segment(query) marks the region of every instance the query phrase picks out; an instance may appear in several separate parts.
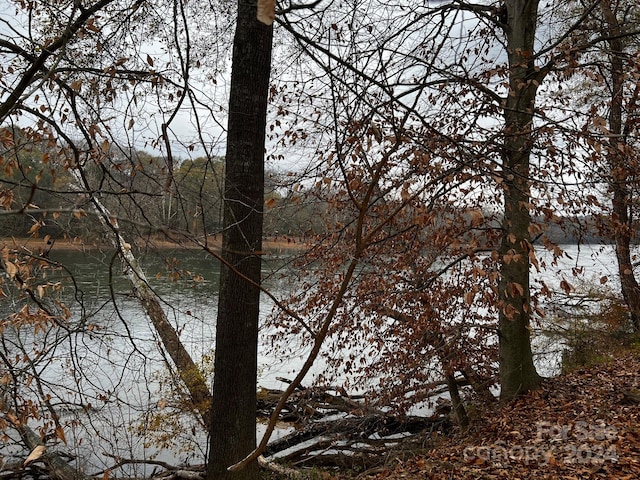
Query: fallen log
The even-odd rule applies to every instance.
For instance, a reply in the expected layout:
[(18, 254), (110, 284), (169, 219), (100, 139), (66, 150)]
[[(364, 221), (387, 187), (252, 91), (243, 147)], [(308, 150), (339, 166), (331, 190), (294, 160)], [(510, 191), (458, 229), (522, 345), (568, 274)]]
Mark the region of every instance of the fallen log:
[(363, 441), (374, 435), (382, 439), (403, 433), (410, 434), (424, 433), (429, 434), (435, 431), (447, 431), (451, 426), (449, 416), (434, 417), (400, 416), (383, 415), (370, 415), (362, 417), (347, 417), (329, 421), (313, 422), (301, 429), (270, 443), (265, 450), (265, 456), (273, 456), (282, 451), (293, 448), (314, 438), (325, 437), (354, 443)]
[(51, 479), (56, 480), (94, 480), (72, 467), (60, 454), (50, 451), (42, 441), (40, 436), (31, 429), (28, 425), (16, 421), (11, 423), (13, 427), (17, 430), (26, 446), (33, 452), (38, 449), (42, 454), (31, 462), (42, 460)]
[(350, 455), (337, 453), (317, 455), (312, 457), (308, 457), (292, 463), (297, 467), (309, 467), (338, 468), (353, 471), (361, 471), (366, 470), (384, 465), (387, 461), (386, 455), (378, 455), (371, 453), (358, 452)]
[(171, 471), (165, 472), (160, 476), (154, 476), (153, 479), (156, 480), (205, 480), (205, 473), (197, 471), (189, 470), (173, 470)]
[[(383, 412), (362, 402), (363, 397), (353, 397), (346, 394), (343, 389), (332, 387), (299, 387), (290, 395), (282, 410), (279, 421), (298, 423), (302, 423), (309, 420), (320, 419), (338, 413), (343, 413), (359, 415), (384, 415)], [(262, 388), (258, 392), (257, 401), (258, 415), (265, 418), (269, 418), (278, 402), (284, 392), (280, 390)], [(279, 376), (278, 380), (285, 382), (291, 382)], [(340, 394), (330, 394), (330, 390), (340, 392)]]
[(422, 445), (422, 435), (412, 435), (407, 437), (380, 439), (371, 438), (367, 439), (345, 439), (338, 436), (325, 436), (317, 437), (317, 441), (311, 444), (307, 443), (299, 449), (291, 451), (277, 458), (277, 461), (282, 462), (297, 468), (305, 468), (314, 467), (347, 469), (357, 471), (366, 471), (387, 464), (390, 459), (401, 457), (411, 456), (416, 447)]
[(286, 467), (276, 463), (268, 461), (264, 456), (260, 455), (258, 458), (258, 463), (260, 467), (264, 469), (289, 478), (298, 479), (308, 478), (304, 473), (299, 471), (292, 468)]
[[(293, 421), (296, 427), (295, 431), (269, 443), (262, 453), (272, 462), (284, 462), (295, 467), (301, 466), (342, 467), (367, 469), (379, 466), (388, 452), (394, 452), (412, 438), (428, 436), (435, 431), (446, 432), (451, 428), (450, 405), (447, 411), (436, 410), (436, 414), (430, 417), (391, 414), (367, 405), (363, 398), (349, 396), (343, 389), (332, 387), (316, 387), (306, 388), (299, 385), (286, 401), (279, 417), (281, 421)], [(259, 413), (267, 418), (271, 415), (283, 392), (271, 389), (261, 389), (258, 395)], [(280, 378), (285, 384), (290, 382), (286, 379)], [(454, 379), (464, 384), (464, 379)]]
[(328, 427), (324, 422), (320, 423), (312, 424), (301, 430), (293, 432), (269, 443), (265, 449), (264, 454), (265, 457), (269, 457), (277, 453), (288, 449), (319, 436), (327, 431)]

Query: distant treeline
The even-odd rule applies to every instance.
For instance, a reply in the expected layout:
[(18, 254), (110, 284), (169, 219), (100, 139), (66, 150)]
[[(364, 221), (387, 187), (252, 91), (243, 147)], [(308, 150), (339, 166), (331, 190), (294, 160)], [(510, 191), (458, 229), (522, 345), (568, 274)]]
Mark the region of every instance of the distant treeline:
[[(600, 216), (570, 216), (565, 217), (559, 217), (552, 222), (546, 222), (542, 217), (534, 219), (535, 222), (544, 226), (544, 234), (548, 239), (557, 244), (608, 244), (613, 243), (613, 233), (607, 219)], [(634, 243), (638, 243), (636, 238)]]
[[(166, 169), (166, 160), (142, 151), (114, 150), (108, 163), (85, 165), (84, 174), (89, 190), (79, 188), (66, 166), (63, 158), (56, 155), (54, 150), (39, 143), (18, 143), (12, 148), (0, 148), (0, 197), (4, 211), (0, 218), (1, 235), (22, 237), (35, 234), (58, 237), (64, 234), (89, 240), (102, 238), (104, 233), (99, 222), (86, 221), (85, 213), (90, 214), (89, 196), (98, 194), (101, 201), (120, 222), (120, 227), (130, 236), (146, 235), (156, 230), (172, 229), (195, 235), (215, 235), (222, 231), (224, 157), (202, 157), (176, 162), (172, 172)], [(296, 185), (295, 176), (272, 171), (267, 173), (265, 183), (264, 236), (302, 236), (325, 233), (327, 222), (338, 220), (341, 212), (328, 208), (329, 198), (314, 188)], [(613, 236), (610, 218), (593, 215), (556, 217), (551, 221), (539, 216), (534, 221), (543, 226), (543, 235), (558, 244), (577, 243), (611, 243)], [(499, 222), (493, 217), (490, 228), (499, 228)]]

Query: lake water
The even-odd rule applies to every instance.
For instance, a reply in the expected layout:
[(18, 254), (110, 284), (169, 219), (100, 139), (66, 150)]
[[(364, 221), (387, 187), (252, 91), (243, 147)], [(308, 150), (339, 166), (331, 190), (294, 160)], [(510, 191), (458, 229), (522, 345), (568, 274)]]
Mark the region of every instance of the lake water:
[[(176, 386), (170, 382), (157, 339), (137, 301), (130, 294), (130, 286), (121, 276), (120, 262), (111, 253), (94, 251), (82, 253), (60, 251), (51, 254), (51, 259), (67, 266), (74, 274), (77, 289), (67, 288), (67, 300), (72, 312), (71, 323), (82, 321), (91, 326), (91, 333), (63, 334), (53, 344), (51, 338), (42, 339), (53, 346), (41, 368), (54, 401), (58, 398), (78, 406), (66, 410), (63, 419), (70, 452), (86, 460), (88, 474), (98, 472), (101, 461), (106, 465), (115, 463), (112, 454), (124, 458), (156, 458), (174, 463), (183, 462), (201, 463), (207, 443), (194, 421), (176, 416), (172, 407)], [(209, 366), (214, 343), (219, 269), (216, 261), (202, 251), (180, 250), (144, 257), (145, 270), (187, 348), (195, 359)], [(539, 251), (539, 257), (548, 264), (541, 273), (532, 271), (532, 283), (535, 287), (542, 281), (557, 292), (562, 279), (574, 285), (600, 285), (600, 278), (608, 275), (610, 288), (617, 289), (615, 260), (611, 247), (563, 246), (566, 254), (553, 265), (551, 255)], [(304, 350), (293, 343), (287, 356), (275, 355), (267, 343), (268, 333), (264, 328), (261, 333), (259, 385), (268, 388), (284, 388), (278, 377), (292, 378), (301, 364)], [(277, 297), (284, 298), (295, 287), (290, 272), (291, 251), (265, 256), (263, 272), (265, 286)], [(535, 340), (538, 367), (543, 375), (549, 376), (558, 372), (561, 346), (539, 335)], [(264, 295), (261, 310), (264, 319), (271, 312), (273, 302)], [(130, 475), (150, 472), (138, 464), (126, 470)], [(165, 442), (166, 449), (155, 449), (153, 442)], [(82, 409), (91, 404), (91, 415), (85, 416)], [(319, 362), (314, 372), (321, 372), (323, 367)], [(95, 458), (87, 458), (87, 452), (98, 454)]]

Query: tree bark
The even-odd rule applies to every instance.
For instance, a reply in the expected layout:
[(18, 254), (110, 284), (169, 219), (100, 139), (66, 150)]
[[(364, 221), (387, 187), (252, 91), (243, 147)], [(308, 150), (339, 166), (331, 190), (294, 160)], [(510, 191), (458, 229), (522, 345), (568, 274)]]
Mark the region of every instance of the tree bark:
[(222, 249), (222, 258), (255, 284), (248, 283), (223, 264), (221, 270), (217, 324), (213, 398), (210, 435), (210, 455), (207, 472), (207, 479), (258, 479), (258, 462), (253, 462), (245, 469), (232, 473), (226, 469), (249, 454), (256, 447), (256, 413), (257, 351), (259, 307), (261, 261), (264, 182), (264, 160), (265, 134), (273, 29), (256, 20), (256, 1), (238, 2), (237, 26), (234, 39), (225, 171), (224, 226)]
[(500, 250), (501, 276), (498, 288), (500, 299), (499, 324), (499, 341), (501, 398), (507, 400), (538, 386), (542, 380), (534, 367), (530, 336), (530, 322), (531, 318), (529, 273), (530, 265), (530, 255), (534, 255), (530, 234), (531, 219), (530, 208), (530, 160), (532, 145), (532, 126), (537, 88), (539, 80), (534, 63), (533, 50), (537, 20), (538, 0), (508, 0), (506, 33), (509, 67), (509, 90), (505, 103), (504, 115), (505, 121), (503, 148), (503, 178), (504, 212)]
[[(70, 465), (59, 455), (54, 452), (51, 452), (47, 449), (41, 458), (47, 467), (47, 471), (51, 479), (56, 480), (91, 480), (91, 478)], [(45, 445), (40, 436), (33, 431), (26, 423), (17, 420), (12, 421), (11, 417), (16, 418), (10, 412), (8, 416), (10, 418), (9, 422), (15, 427), (28, 449), (33, 450), (37, 447)]]
[[(178, 373), (189, 393), (194, 408), (207, 426), (210, 419), (211, 394), (207, 383), (200, 370), (181, 341), (178, 333), (169, 320), (158, 297), (149, 285), (146, 275), (132, 251), (131, 246), (122, 235), (117, 221), (103, 204), (97, 196), (92, 196), (91, 200), (99, 221), (106, 232), (112, 232), (110, 239), (117, 251), (123, 265), (123, 272), (129, 281), (135, 294), (152, 323), (162, 342), (163, 347), (174, 363)], [(82, 188), (91, 191), (82, 173), (78, 168), (70, 171), (77, 184)]]
[(453, 412), (460, 428), (464, 430), (469, 426), (469, 419), (463, 402), (460, 395), (457, 381), (453, 374), (446, 374), (446, 380), (452, 404)]
[[(633, 174), (633, 166), (629, 165), (626, 152), (628, 147), (626, 139), (627, 135), (623, 125), (623, 103), (625, 75), (624, 70), (624, 54), (622, 30), (609, 1), (603, 0), (600, 4), (607, 30), (609, 47), (611, 84), (611, 102), (609, 112), (609, 120), (610, 144), (606, 154), (610, 170), (610, 185), (612, 192), (612, 207), (615, 242), (615, 248), (622, 293), (630, 314), (632, 325), (636, 332), (640, 331), (640, 286), (633, 272), (630, 248), (632, 239), (631, 210), (631, 197), (627, 184)], [(635, 104), (635, 100), (629, 103)]]

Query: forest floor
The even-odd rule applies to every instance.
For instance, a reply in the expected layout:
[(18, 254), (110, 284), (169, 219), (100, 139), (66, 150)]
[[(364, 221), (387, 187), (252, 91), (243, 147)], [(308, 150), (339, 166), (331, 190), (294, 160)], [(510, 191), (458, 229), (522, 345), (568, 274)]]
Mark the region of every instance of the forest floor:
[[(384, 468), (359, 476), (359, 478), (395, 480), (400, 479), (572, 479), (640, 479), (640, 354), (636, 351), (617, 358), (611, 358), (600, 364), (544, 381), (541, 389), (481, 415), (467, 431), (429, 440), (423, 452), (407, 460), (393, 460)], [(333, 478), (348, 478), (345, 474)]]

